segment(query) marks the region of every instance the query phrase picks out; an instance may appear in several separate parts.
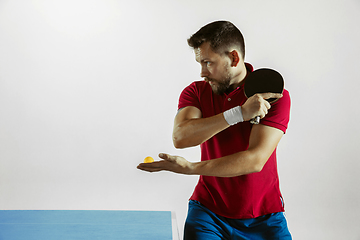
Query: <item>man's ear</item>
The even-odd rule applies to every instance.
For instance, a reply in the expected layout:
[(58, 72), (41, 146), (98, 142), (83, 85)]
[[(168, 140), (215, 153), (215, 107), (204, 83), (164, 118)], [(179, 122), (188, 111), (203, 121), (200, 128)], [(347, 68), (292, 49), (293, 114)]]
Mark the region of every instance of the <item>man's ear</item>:
[(238, 51), (234, 50), (232, 50), (229, 54), (229, 56), (231, 60), (231, 67), (236, 67), (240, 61), (240, 57)]

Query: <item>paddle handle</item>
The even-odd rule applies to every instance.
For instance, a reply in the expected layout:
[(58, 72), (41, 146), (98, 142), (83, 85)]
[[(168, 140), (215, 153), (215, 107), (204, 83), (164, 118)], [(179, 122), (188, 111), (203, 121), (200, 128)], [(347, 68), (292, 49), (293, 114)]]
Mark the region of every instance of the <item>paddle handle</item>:
[(253, 124), (259, 124), (260, 122), (260, 116), (258, 116), (250, 120), (250, 123)]

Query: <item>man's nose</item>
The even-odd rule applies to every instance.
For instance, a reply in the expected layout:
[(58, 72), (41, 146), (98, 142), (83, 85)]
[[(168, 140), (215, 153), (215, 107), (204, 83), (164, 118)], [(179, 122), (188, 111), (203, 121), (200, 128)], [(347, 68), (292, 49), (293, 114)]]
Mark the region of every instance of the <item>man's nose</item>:
[(207, 68), (206, 67), (202, 67), (201, 70), (201, 74), (200, 74), (202, 78), (204, 77), (208, 77), (209, 76), (209, 72)]

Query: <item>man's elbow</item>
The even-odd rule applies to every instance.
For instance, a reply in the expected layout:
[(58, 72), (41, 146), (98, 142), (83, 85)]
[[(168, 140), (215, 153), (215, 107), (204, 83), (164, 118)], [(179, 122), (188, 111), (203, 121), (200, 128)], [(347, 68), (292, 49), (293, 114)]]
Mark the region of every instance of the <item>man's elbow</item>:
[(177, 140), (173, 139), (173, 144), (176, 149), (182, 149), (186, 147), (182, 142)]
[(178, 149), (182, 149), (190, 147), (193, 147), (199, 145), (200, 143), (195, 142), (193, 138), (186, 137), (182, 135), (178, 134), (177, 135), (173, 134), (173, 143), (174, 147)]
[(254, 172), (252, 173), (256, 173), (261, 172), (264, 166), (265, 165), (258, 163), (260, 164), (254, 164), (253, 169), (252, 171)]
[(255, 173), (261, 172), (268, 159), (268, 157), (264, 156), (258, 156), (254, 159), (252, 167), (252, 171)]
[(174, 147), (178, 149), (182, 149), (188, 147), (186, 143), (183, 138), (173, 135), (173, 143)]

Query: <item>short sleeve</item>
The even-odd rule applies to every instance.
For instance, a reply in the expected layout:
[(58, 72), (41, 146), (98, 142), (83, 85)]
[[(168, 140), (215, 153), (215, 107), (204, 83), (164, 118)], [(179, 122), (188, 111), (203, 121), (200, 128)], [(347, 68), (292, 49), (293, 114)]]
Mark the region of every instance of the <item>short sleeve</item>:
[(185, 107), (189, 106), (193, 106), (196, 107), (201, 110), (201, 105), (199, 99), (199, 92), (197, 88), (196, 82), (194, 82), (188, 86), (184, 89), (180, 95), (179, 99), (178, 110)]
[(283, 97), (271, 105), (271, 107), (268, 113), (264, 118), (260, 120), (260, 123), (269, 126), (282, 130), (285, 134), (287, 129), (290, 118), (290, 113), (291, 101), (289, 92), (285, 89), (283, 92)]

